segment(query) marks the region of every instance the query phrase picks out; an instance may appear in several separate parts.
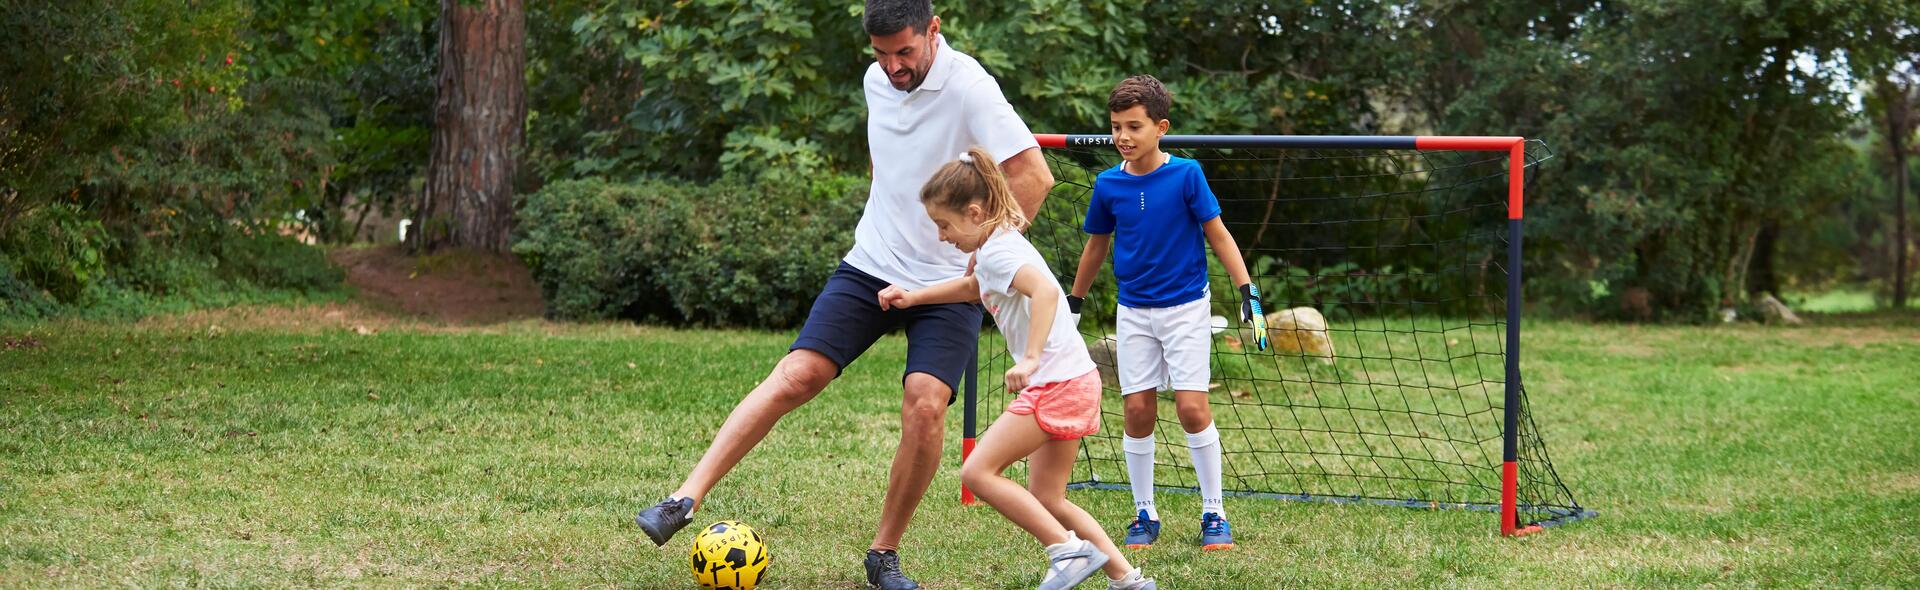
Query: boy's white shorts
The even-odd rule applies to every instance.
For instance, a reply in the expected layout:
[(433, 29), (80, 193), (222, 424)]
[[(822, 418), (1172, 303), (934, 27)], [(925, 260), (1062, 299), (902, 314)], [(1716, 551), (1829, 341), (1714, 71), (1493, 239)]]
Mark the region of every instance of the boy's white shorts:
[(1164, 308), (1134, 308), (1118, 305), (1116, 324), (1116, 369), (1122, 394), (1126, 395), (1159, 389), (1207, 392), (1210, 378), (1211, 308), (1210, 294), (1192, 302)]

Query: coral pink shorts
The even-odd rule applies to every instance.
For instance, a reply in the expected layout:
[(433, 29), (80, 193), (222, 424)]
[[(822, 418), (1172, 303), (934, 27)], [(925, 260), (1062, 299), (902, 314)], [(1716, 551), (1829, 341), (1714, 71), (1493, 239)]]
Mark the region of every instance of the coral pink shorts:
[(1073, 440), (1095, 433), (1099, 429), (1102, 383), (1098, 371), (1091, 371), (1076, 378), (1028, 388), (1020, 393), (1006, 408), (1007, 412), (1018, 415), (1033, 415), (1040, 428), (1054, 440)]

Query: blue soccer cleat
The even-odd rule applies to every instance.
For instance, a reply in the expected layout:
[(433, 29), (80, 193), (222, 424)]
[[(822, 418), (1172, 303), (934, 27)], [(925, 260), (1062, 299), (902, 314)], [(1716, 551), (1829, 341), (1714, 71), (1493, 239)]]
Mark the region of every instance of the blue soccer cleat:
[(1216, 513), (1210, 512), (1203, 514), (1200, 543), (1204, 551), (1233, 549), (1235, 545), (1231, 532), (1231, 527), (1225, 518)]
[(1149, 547), (1156, 541), (1161, 529), (1161, 523), (1157, 520), (1151, 520), (1147, 511), (1143, 509), (1138, 512), (1135, 519), (1127, 526), (1127, 533), (1122, 543), (1125, 547), (1131, 549), (1141, 549)]

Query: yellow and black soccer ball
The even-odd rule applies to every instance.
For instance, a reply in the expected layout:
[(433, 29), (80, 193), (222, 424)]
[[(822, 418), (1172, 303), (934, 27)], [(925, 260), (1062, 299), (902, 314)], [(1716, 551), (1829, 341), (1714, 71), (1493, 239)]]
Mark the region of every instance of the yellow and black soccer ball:
[(753, 590), (765, 572), (771, 558), (769, 551), (761, 535), (747, 525), (734, 521), (721, 521), (708, 526), (696, 537), (691, 550), (690, 565), (696, 583), (706, 590)]

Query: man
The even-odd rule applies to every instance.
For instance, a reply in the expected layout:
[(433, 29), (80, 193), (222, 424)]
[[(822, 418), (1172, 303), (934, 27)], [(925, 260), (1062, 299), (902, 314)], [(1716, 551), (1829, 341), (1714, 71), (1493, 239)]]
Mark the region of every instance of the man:
[(936, 169), (977, 144), (1000, 161), (1015, 196), (1029, 219), (1036, 215), (1053, 181), (1030, 131), (1006, 101), (995, 80), (974, 59), (946, 45), (929, 0), (867, 0), (864, 22), (876, 60), (864, 77), (873, 182), (853, 247), (819, 294), (791, 350), (727, 418), (711, 446), (677, 491), (635, 518), (653, 542), (662, 545), (689, 522), (701, 499), (785, 414), (811, 400), (882, 335), (904, 328), (909, 344), (903, 381), (902, 434), (892, 465), (879, 525), (864, 559), (868, 584), (881, 590), (913, 590), (919, 586), (902, 572), (897, 549), (909, 521), (939, 466), (944, 433), (944, 415), (976, 346), (983, 315), (976, 304), (953, 304), (882, 310), (876, 295), (890, 283), (917, 290), (965, 275), (968, 257), (942, 241), (918, 199), (920, 189)]

